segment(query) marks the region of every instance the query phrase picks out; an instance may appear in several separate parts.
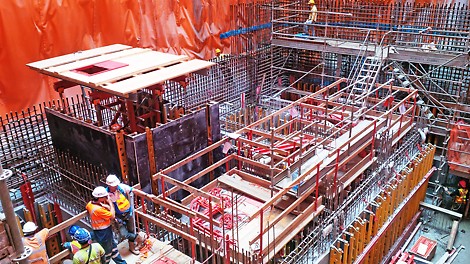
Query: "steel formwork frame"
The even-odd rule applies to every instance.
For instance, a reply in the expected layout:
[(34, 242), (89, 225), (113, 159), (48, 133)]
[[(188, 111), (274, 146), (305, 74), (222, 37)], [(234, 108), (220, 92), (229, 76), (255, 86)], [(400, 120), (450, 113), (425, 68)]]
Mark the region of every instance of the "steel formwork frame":
[[(192, 257), (196, 257), (196, 246), (205, 248), (229, 261), (250, 259), (265, 263), (276, 256), (279, 250), (326, 209), (330, 212), (341, 205), (344, 190), (360, 177), (366, 169), (374, 165), (377, 159), (375, 151), (377, 143), (374, 138), (385, 131), (390, 134), (391, 144), (396, 145), (413, 127), (414, 114), (417, 110), (415, 101), (418, 90), (398, 87), (389, 84), (379, 86), (367, 96), (369, 107), (365, 109), (341, 103), (342, 99), (347, 96), (346, 79), (341, 79), (231, 134), (201, 151), (153, 175), (152, 180), (161, 187), (161, 193), (156, 194), (136, 193), (140, 199), (151, 201), (155, 207), (161, 208), (156, 212), (150, 212), (144, 202), (137, 215), (147, 222), (141, 227), (146, 230), (148, 223), (154, 224), (170, 233), (183, 237), (190, 245)], [(254, 221), (259, 224), (259, 234), (249, 238), (248, 248), (243, 248), (234, 233), (243, 231), (243, 227), (238, 227), (233, 231), (225, 233), (223, 223), (214, 219), (216, 208), (225, 208), (222, 197), (214, 195), (212, 188), (222, 186), (233, 191), (236, 185), (230, 182), (235, 175), (242, 182), (261, 187), (271, 194), (266, 199), (251, 191), (238, 189), (236, 194), (261, 199), (261, 204), (247, 219), (250, 223)], [(181, 182), (170, 177), (172, 172), (196, 159), (224, 147), (225, 157)], [(191, 183), (212, 173), (219, 176), (216, 170), (224, 168), (225, 173), (199, 190), (191, 186)], [(208, 207), (208, 214), (191, 208), (190, 204), (193, 199), (206, 200)], [(189, 191), (189, 196), (180, 201), (173, 200), (171, 195), (180, 190)], [(262, 219), (266, 217), (266, 211), (275, 208), (281, 212), (267, 223)], [(289, 227), (279, 231), (279, 222), (286, 219), (290, 221)], [(169, 212), (177, 212), (186, 217), (184, 221), (171, 217)], [(394, 95), (399, 92), (404, 92), (408, 95), (401, 100), (395, 99)], [(279, 201), (292, 199), (290, 206), (281, 206)], [(206, 230), (195, 224), (200, 221), (207, 223)], [(217, 226), (222, 229), (222, 233), (214, 231)], [(269, 237), (276, 228), (275, 237)], [(355, 157), (362, 154), (359, 162)]]

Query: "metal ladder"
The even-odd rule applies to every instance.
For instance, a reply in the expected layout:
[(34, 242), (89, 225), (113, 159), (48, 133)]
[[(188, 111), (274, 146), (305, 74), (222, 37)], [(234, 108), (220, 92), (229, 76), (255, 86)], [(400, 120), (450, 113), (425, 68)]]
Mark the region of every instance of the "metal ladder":
[(365, 107), (367, 95), (368, 95), (375, 85), (378, 76), (380, 72), (383, 61), (383, 49), (379, 48), (380, 52), (376, 52), (375, 56), (369, 56), (365, 58), (358, 73), (355, 78), (351, 86), (351, 89), (347, 99), (347, 103), (358, 106), (361, 108)]

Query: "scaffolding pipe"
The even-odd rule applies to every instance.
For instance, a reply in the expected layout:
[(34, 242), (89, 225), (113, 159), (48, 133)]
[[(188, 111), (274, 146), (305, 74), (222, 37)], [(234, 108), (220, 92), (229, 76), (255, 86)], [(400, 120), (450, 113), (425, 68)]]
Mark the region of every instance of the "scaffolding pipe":
[[(15, 256), (21, 256), (25, 250), (24, 245), (23, 247), (22, 237), (18, 226), (17, 221), (16, 215), (14, 211), (13, 206), (7, 184), (7, 180), (12, 174), (12, 170), (4, 170), (0, 162), (0, 197), (3, 210), (4, 214), (5, 214), (6, 222), (9, 228), (12, 239), (13, 245), (15, 249)], [(22, 256), (18, 263), (23, 264), (27, 264), (28, 262), (25, 257)]]

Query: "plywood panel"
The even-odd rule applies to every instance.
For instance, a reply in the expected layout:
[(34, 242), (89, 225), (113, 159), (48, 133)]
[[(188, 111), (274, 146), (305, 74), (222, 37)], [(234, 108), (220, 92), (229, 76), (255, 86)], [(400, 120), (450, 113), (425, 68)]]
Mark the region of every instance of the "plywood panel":
[(120, 167), (116, 143), (115, 134), (108, 131), (82, 121), (75, 119), (52, 110), (46, 109), (46, 114), (53, 144), (58, 149), (67, 152), (91, 164), (104, 167), (108, 172), (122, 177)]
[(89, 50), (79, 51), (74, 53), (52, 58), (31, 63), (26, 65), (34, 69), (42, 69), (68, 63), (79, 60), (81, 60), (99, 55), (111, 53), (123, 50), (133, 48), (130, 46), (119, 44), (114, 44), (112, 45), (106, 46)]
[(120, 59), (113, 59), (113, 61), (124, 63), (129, 65), (129, 66), (102, 73), (94, 76), (89, 76), (89, 82), (94, 84), (99, 85), (106, 82), (111, 82), (138, 74), (170, 65), (190, 59), (186, 56), (182, 55), (176, 55), (157, 52), (151, 52), (147, 53), (136, 54), (135, 56), (119, 58)]
[(264, 202), (270, 200), (271, 196), (270, 191), (264, 188), (255, 186), (252, 182), (248, 182), (225, 174), (216, 179), (221, 183), (222, 183), (247, 195), (257, 199)]
[[(109, 60), (113, 60), (141, 53), (147, 53), (152, 51), (148, 49), (136, 48), (132, 48), (134, 49), (129, 49), (121, 51), (103, 55), (80, 60), (73, 61), (69, 63), (53, 67), (44, 68), (43, 70), (52, 74), (56, 74), (63, 75), (69, 71), (92, 65)], [(81, 74), (81, 76), (89, 78), (89, 75)], [(85, 82), (88, 79), (84, 79)], [(99, 75), (101, 74), (96, 74)]]
[(192, 60), (187, 62), (183, 62), (179, 64), (159, 70), (140, 75), (117, 83), (112, 83), (104, 84), (100, 86), (105, 89), (114, 91), (114, 94), (125, 95), (150, 86), (156, 84), (182, 76), (213, 66), (216, 63), (200, 60)]

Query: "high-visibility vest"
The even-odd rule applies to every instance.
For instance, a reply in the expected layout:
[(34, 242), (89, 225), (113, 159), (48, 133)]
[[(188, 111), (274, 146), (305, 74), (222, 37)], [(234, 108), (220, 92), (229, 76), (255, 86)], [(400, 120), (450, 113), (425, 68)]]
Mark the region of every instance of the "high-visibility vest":
[(81, 245), (78, 241), (74, 240), (71, 242), (70, 243), (70, 247), (71, 247), (70, 249), (72, 253), (73, 254), (74, 254), (80, 250), (82, 246)]
[(468, 192), (468, 190), (466, 189), (459, 189), (459, 196), (456, 197), (455, 200), (456, 203), (462, 204), (466, 203), (466, 195)]
[(81, 263), (96, 264), (100, 264), (101, 262), (101, 258), (105, 253), (104, 249), (102, 247), (99, 243), (94, 243), (90, 245), (87, 248), (79, 250), (73, 257), (74, 263)]
[(49, 260), (46, 249), (45, 243), (46, 242), (42, 240), (40, 236), (36, 234), (34, 236), (37, 240), (39, 244), (39, 247), (36, 247), (36, 245), (32, 245), (27, 238), (23, 238), (23, 244), (32, 248), (32, 252), (30, 256), (28, 258), (28, 263), (33, 264), (46, 264), (50, 263)]
[(86, 207), (86, 209), (88, 212), (90, 216), (91, 222), (91, 226), (93, 230), (100, 230), (105, 229), (111, 225), (111, 218), (105, 219), (94, 214), (98, 209), (105, 208), (103, 207), (89, 202)]
[[(119, 192), (118, 199), (114, 202), (113, 203), (117, 214), (121, 214), (129, 212), (130, 207), (130, 203), (128, 199), (127, 195), (123, 188), (121, 188), (118, 184), (117, 188), (118, 194)], [(109, 192), (109, 187), (107, 187), (107, 191)]]
[(119, 197), (114, 204), (115, 204), (115, 208), (117, 206), (118, 211), (122, 213), (126, 212), (128, 211), (130, 207), (130, 203), (126, 196), (123, 193), (119, 187), (118, 186), (119, 193)]

